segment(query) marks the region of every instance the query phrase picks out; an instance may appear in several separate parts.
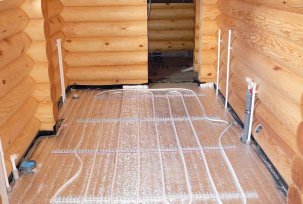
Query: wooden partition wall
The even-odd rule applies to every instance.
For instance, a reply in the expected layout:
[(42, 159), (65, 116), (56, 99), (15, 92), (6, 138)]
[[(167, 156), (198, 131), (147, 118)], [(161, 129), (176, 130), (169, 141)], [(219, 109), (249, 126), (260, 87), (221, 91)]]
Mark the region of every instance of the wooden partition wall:
[(0, 2), (0, 135), (4, 150), (7, 169), (10, 173), (11, 167), (9, 158), (11, 154), (19, 154), (20, 158), (29, 146), (37, 133), (40, 129), (47, 130), (52, 130), (55, 122), (52, 105), (50, 86), (48, 75), (48, 66), (45, 47), (46, 43), (43, 27), (44, 22), (40, 0), (5, 0)]
[(60, 15), (64, 22), (62, 32), (66, 36), (63, 44), (65, 52), (64, 59), (67, 71), (66, 76), (70, 84), (84, 84), (89, 85), (96, 84), (100, 85), (117, 84), (135, 84), (146, 83), (148, 80), (148, 64), (147, 25), (147, 5), (146, 0), (121, 0), (117, 1), (99, 0), (88, 0), (84, 1), (78, 0), (61, 0), (64, 7)]
[[(216, 21), (219, 14), (220, 13), (218, 9), (217, 0), (195, 0), (195, 32), (194, 65), (194, 69), (198, 72), (199, 82), (211, 82), (215, 80), (216, 76), (217, 49), (217, 34), (218, 26)], [(199, 5), (202, 1), (202, 7)], [(199, 14), (202, 13), (202, 16)]]
[(194, 20), (195, 12), (193, 3), (152, 3), (151, 6), (150, 15), (148, 23), (149, 47), (149, 51), (189, 51), (194, 49)]
[(220, 87), (223, 94), (225, 94), (226, 74), (227, 38), (227, 33), (228, 29), (232, 29), (232, 38), (230, 88), (230, 95), (229, 102), (243, 121), (244, 117), (244, 102), (246, 87), (245, 77), (251, 77), (258, 85), (258, 90), (253, 130), (260, 125), (264, 128), (260, 133), (253, 131), (254, 137), (290, 187), (289, 196), (289, 200), (298, 199), (303, 195), (303, 137), (302, 112), (303, 76), (303, 15), (302, 11), (303, 7), (303, 1), (286, 1), (286, 2), (266, 0), (222, 0), (218, 3), (221, 14), (218, 19), (218, 24), (223, 32), (222, 40), (223, 42), (221, 54), (221, 74)]

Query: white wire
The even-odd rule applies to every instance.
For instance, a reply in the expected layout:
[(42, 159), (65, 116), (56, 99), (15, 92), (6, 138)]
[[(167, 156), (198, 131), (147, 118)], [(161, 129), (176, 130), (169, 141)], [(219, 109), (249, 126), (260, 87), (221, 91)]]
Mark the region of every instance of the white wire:
[[(78, 178), (82, 171), (83, 167), (83, 162), (81, 158), (77, 152), (75, 152), (75, 155), (78, 160), (80, 164), (80, 166), (78, 170), (75, 175), (66, 182), (58, 189), (53, 197), (54, 202), (55, 201), (59, 194), (63, 192), (66, 187), (72, 183)], [(80, 141), (78, 143), (75, 149), (78, 149), (80, 146), (83, 140), (84, 136), (87, 126), (87, 124), (85, 124), (82, 130)], [(91, 105), (87, 115), (88, 115), (92, 112), (94, 105)], [(93, 99), (93, 104), (95, 103), (95, 99)]]
[(202, 70), (201, 64), (202, 66), (202, 19), (203, 15), (202, 11), (203, 1), (201, 0), (199, 0), (199, 43), (198, 58), (198, 68), (199, 70), (197, 71), (201, 72), (200, 67)]
[[(144, 92), (151, 94), (153, 96), (152, 91), (168, 91), (170, 92), (165, 94), (168, 102), (170, 116), (172, 119), (172, 111), (169, 97), (169, 93), (176, 93), (181, 94), (182, 98), (183, 105), (186, 110), (187, 117), (189, 115), (188, 110), (185, 103), (183, 95), (180, 91), (188, 91), (194, 94), (202, 111), (206, 119), (212, 122), (226, 123), (229, 124), (227, 121), (218, 119), (213, 119), (206, 116), (205, 110), (201, 102), (195, 92), (191, 90), (187, 89), (177, 88), (179, 89), (171, 88), (167, 89), (153, 89), (148, 91), (144, 90)], [(219, 141), (220, 148), (224, 159), (233, 177), (238, 189), (242, 196), (242, 200), (244, 204), (246, 204), (246, 197), (235, 172), (224, 150), (222, 145), (221, 140), (223, 136), (231, 126), (230, 124), (222, 133), (220, 136)], [(171, 121), (173, 126), (178, 146), (184, 169), (186, 176), (187, 187), (189, 191), (190, 195), (190, 204), (192, 201), (192, 193), (190, 184), (186, 165), (184, 155), (182, 151), (176, 127), (174, 121)], [(80, 167), (76, 174), (63, 185), (58, 189), (53, 198), (53, 201), (55, 201), (59, 194), (79, 176), (82, 171), (83, 167), (83, 161), (76, 151), (75, 155), (80, 163)], [(162, 174), (162, 178), (163, 192), (166, 202), (169, 203), (166, 198), (164, 178), (163, 165), (162, 154), (160, 148), (160, 142), (158, 128), (155, 120), (155, 123), (157, 138), (159, 149), (160, 162)], [(116, 175), (118, 159), (118, 153), (116, 153), (114, 174), (113, 177), (111, 189), (110, 202), (112, 203), (114, 183)], [(96, 95), (105, 94), (103, 93), (120, 94), (124, 91), (129, 91), (131, 90), (114, 90), (104, 91)], [(76, 148), (77, 150), (81, 144), (83, 140), (85, 131), (88, 126), (85, 124), (82, 131), (81, 138)], [(118, 148), (120, 137), (121, 125), (120, 123), (119, 128), (117, 146)], [(152, 97), (153, 109), (154, 118), (155, 116), (155, 108), (154, 97)], [(190, 118), (190, 123), (196, 138), (197, 135), (194, 129), (191, 119)], [(123, 100), (122, 97), (121, 106), (121, 111), (120, 115), (122, 114)], [(93, 110), (93, 106), (91, 106), (88, 112), (89, 114)], [(202, 148), (201, 144), (198, 139), (199, 149)], [(95, 100), (92, 101), (95, 103)], [(132, 89), (131, 91), (135, 91)]]
[[(178, 136), (177, 130), (176, 128), (175, 121), (171, 121), (174, 131), (177, 144), (179, 151), (178, 151), (182, 160), (182, 162), (185, 174), (187, 186), (188, 191), (190, 196), (190, 200), (189, 203), (191, 204), (193, 199), (192, 193), (191, 186), (189, 179), (189, 176), (186, 164), (185, 159), (181, 146)], [(172, 116), (173, 118), (171, 105), (169, 97), (169, 93), (166, 93), (167, 99), (169, 110), (170, 116), (172, 119)]]
[[(169, 202), (166, 197), (166, 191), (165, 184), (164, 173), (163, 160), (161, 150), (160, 141), (159, 132), (158, 128), (157, 123), (158, 122), (154, 121), (154, 124), (156, 132), (157, 140), (158, 152), (160, 160), (161, 175), (162, 185), (164, 200), (164, 202), (168, 204)], [(153, 116), (154, 118), (156, 117), (155, 104), (154, 94), (152, 92), (148, 91), (143, 91), (151, 95), (152, 97)]]
[[(90, 171), (89, 178), (87, 182), (87, 184), (85, 188), (85, 193), (83, 198), (81, 202), (81, 204), (84, 203), (88, 193), (89, 187), (91, 183), (92, 175), (94, 168), (97, 155), (97, 151), (96, 151), (94, 155), (93, 161)], [(100, 131), (98, 131), (98, 136), (99, 136), (97, 144), (95, 150), (98, 150), (99, 145), (101, 140), (102, 135), (101, 135), (103, 130), (104, 124), (103, 122), (100, 129)], [(106, 105), (105, 107), (109, 106), (108, 105), (108, 101)], [(106, 107), (105, 110), (108, 110)]]
[[(211, 174), (210, 171), (203, 149), (198, 137), (191, 119), (189, 119), (189, 122), (193, 133), (195, 138), (196, 142), (198, 145), (200, 152), (200, 154), (203, 159), (204, 165), (206, 169), (207, 175), (210, 181), (213, 192), (214, 191), (217, 203), (221, 204), (222, 202), (220, 198), (219, 194), (214, 182)], [(190, 118), (190, 116), (187, 107), (185, 103), (184, 98), (180, 92), (176, 92), (175, 90), (175, 92), (180, 94), (181, 95), (182, 103), (186, 113), (187, 117)]]
[[(247, 203), (247, 200), (244, 192), (237, 176), (235, 172), (234, 168), (233, 168), (231, 163), (227, 156), (226, 152), (223, 149), (221, 151), (223, 157), (233, 177), (234, 181), (236, 184), (237, 188), (240, 192), (242, 198), (242, 202), (245, 204)], [(222, 138), (226, 133), (232, 126), (233, 124), (228, 125), (225, 129), (221, 134), (219, 138), (219, 146), (222, 148), (222, 141), (221, 143)]]
[[(206, 112), (200, 100), (197, 95), (193, 90), (181, 88), (165, 88), (163, 89), (149, 89), (150, 92), (154, 92), (157, 91), (161, 92), (174, 91), (186, 91), (191, 93), (197, 100), (199, 106), (202, 110), (203, 111), (203, 115), (208, 121), (222, 123), (228, 124), (230, 123), (224, 120), (218, 119), (213, 119), (206, 115)], [(103, 91), (97, 94), (96, 97), (97, 97), (102, 94), (105, 93), (115, 92), (120, 91), (134, 91), (134, 89), (122, 89), (118, 90), (111, 90)], [(144, 91), (144, 89), (138, 89), (139, 92), (139, 90)]]
[[(141, 159), (140, 150), (140, 121), (138, 121), (138, 131), (137, 142), (138, 140), (137, 145), (137, 153), (138, 161), (137, 182), (137, 202), (135, 203), (139, 203), (140, 199), (140, 184), (141, 168), (141, 161), (140, 157)], [(138, 101), (138, 106), (137, 110), (138, 116), (139, 118), (140, 108), (140, 97)]]
[[(117, 169), (119, 154), (119, 152), (117, 152), (115, 156), (115, 161), (114, 172), (112, 180), (111, 190), (110, 199), (110, 203), (112, 203), (113, 197), (115, 180)], [(121, 123), (120, 121), (119, 126), (117, 141), (117, 148), (119, 148), (120, 138), (121, 127)], [(122, 116), (123, 102), (123, 97), (121, 101), (120, 113), (120, 117)], [(115, 94), (120, 94), (122, 93), (123, 95), (123, 92), (117, 93), (119, 92), (115, 92)]]

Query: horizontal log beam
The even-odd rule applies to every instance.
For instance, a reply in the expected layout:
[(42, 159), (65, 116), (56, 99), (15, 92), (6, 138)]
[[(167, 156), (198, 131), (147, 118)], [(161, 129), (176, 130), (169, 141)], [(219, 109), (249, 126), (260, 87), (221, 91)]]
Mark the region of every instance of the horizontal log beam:
[(139, 36), (146, 35), (147, 31), (147, 22), (145, 21), (132, 21), (130, 22), (92, 22), (70, 23), (66, 23), (63, 28), (63, 30), (64, 34), (68, 37), (98, 37), (121, 36)]
[(81, 53), (67, 53), (65, 58), (64, 60), (69, 67), (78, 66), (85, 66), (118, 65), (134, 65), (147, 64), (147, 52), (145, 51), (137, 51), (133, 52), (103, 52)]
[(92, 52), (115, 51), (142, 51), (147, 50), (147, 37), (145, 36), (138, 36), (134, 37), (130, 36), (131, 37), (113, 37), (91, 38), (65, 38), (65, 40), (63, 46), (67, 52)]
[(147, 20), (147, 12), (146, 5), (144, 6), (118, 6), (96, 7), (65, 7), (60, 15), (62, 16), (65, 22), (103, 22), (128, 21), (137, 21), (138, 19), (143, 20)]

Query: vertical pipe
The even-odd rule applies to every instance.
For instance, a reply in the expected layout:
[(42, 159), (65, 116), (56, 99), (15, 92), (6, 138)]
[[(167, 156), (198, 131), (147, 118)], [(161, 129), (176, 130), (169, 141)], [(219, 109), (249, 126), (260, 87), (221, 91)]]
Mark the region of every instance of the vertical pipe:
[(255, 104), (255, 99), (257, 91), (256, 92), (257, 87), (256, 83), (253, 83), (252, 92), (252, 97), (251, 110), (250, 121), (249, 125), (248, 138), (247, 143), (250, 143), (251, 140), (252, 128), (254, 114)]
[(218, 32), (218, 52), (217, 57), (218, 55), (217, 64), (217, 79), (216, 84), (217, 82), (216, 87), (216, 95), (218, 95), (220, 87), (219, 89), (220, 70), (220, 63), (221, 47), (221, 29), (219, 29)]
[(202, 72), (201, 71), (200, 68), (202, 65), (202, 52), (201, 54), (202, 50), (202, 7), (203, 1), (201, 0), (199, 0), (199, 43), (198, 58), (198, 73)]
[(7, 190), (10, 189), (10, 188), (7, 175), (5, 163), (3, 150), (2, 146), (1, 137), (0, 140), (0, 160), (1, 158), (0, 167), (0, 193), (2, 200), (2, 201), (4, 204), (8, 204), (9, 203), (8, 198)]
[(2, 144), (1, 137), (0, 139), (0, 155), (1, 163), (2, 167), (1, 165), (1, 170), (3, 170), (3, 173), (5, 178), (4, 181), (5, 179), (5, 184), (7, 189), (10, 189), (10, 187), (7, 174), (5, 162), (3, 149)]
[(227, 68), (226, 83), (226, 89), (225, 104), (225, 109), (227, 109), (229, 96), (229, 85), (230, 69), (230, 60), (231, 44), (231, 36), (232, 32), (230, 29), (228, 32), (228, 47), (227, 62)]
[(58, 55), (59, 63), (60, 75), (61, 87), (62, 97), (63, 103), (65, 102), (66, 98), (65, 88), (64, 73), (64, 68), (63, 63), (62, 54), (61, 39), (57, 39), (56, 41), (56, 45), (58, 50)]

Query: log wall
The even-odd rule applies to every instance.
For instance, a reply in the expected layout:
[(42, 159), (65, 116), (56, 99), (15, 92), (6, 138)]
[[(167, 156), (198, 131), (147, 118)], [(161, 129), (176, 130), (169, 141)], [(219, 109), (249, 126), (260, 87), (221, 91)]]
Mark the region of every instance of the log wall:
[(303, 89), (302, 59), (303, 49), (303, 15), (302, 11), (303, 5), (303, 1), (288, 1), (284, 2), (280, 1), (263, 0), (258, 1), (248, 0), (222, 0), (218, 3), (221, 14), (218, 19), (218, 24), (223, 31), (222, 39), (223, 43), (221, 62), (221, 73), (220, 88), (222, 93), (225, 94), (226, 73), (227, 39), (227, 30), (232, 29), (231, 71), (230, 80), (230, 95), (229, 102), (243, 121), (244, 117), (244, 105), (246, 85), (245, 81), (245, 77), (251, 77), (258, 85), (258, 90), (253, 131), (258, 125), (262, 125), (263, 129), (260, 133), (253, 132), (254, 137), (290, 187), (289, 194), (289, 203), (300, 203), (303, 193), (303, 161), (302, 157), (303, 131), (302, 119), (303, 111), (302, 99)]
[(28, 17), (29, 21), (24, 31), (30, 39), (31, 43), (27, 53), (29, 57), (31, 57), (34, 62), (34, 66), (32, 71), (30, 75), (36, 84), (36, 88), (33, 96), (37, 100), (39, 104), (38, 109), (35, 115), (41, 122), (41, 130), (52, 130), (55, 123), (56, 115), (53, 108), (53, 104), (51, 96), (51, 86), (49, 77), (48, 66), (48, 62), (46, 46), (46, 39), (44, 31), (44, 24), (45, 24), (42, 6), (43, 0), (25, 0), (21, 7)]
[(148, 23), (149, 43), (149, 51), (189, 51), (194, 49), (194, 15), (195, 17), (194, 4), (192, 3), (152, 3), (151, 8), (150, 15)]
[(136, 0), (128, 1), (124, 0), (116, 1), (77, 1), (61, 0), (63, 5), (63, 9), (60, 15), (62, 21), (64, 22), (61, 30), (64, 36), (63, 46), (65, 51), (64, 60), (66, 67), (66, 77), (70, 84), (97, 84), (101, 85), (114, 84), (131, 84), (146, 83), (148, 79), (148, 69), (147, 20), (146, 0)]
[(39, 42), (43, 41), (43, 27), (36, 26), (43, 24), (43, 17), (39, 18), (34, 14), (36, 10), (30, 5), (31, 9), (27, 10), (30, 3), (31, 4), (37, 5), (35, 1), (23, 0), (5, 0), (0, 2), (0, 135), (5, 155), (7, 170), (10, 173), (11, 167), (9, 158), (11, 154), (20, 154), (20, 159), (28, 147), (41, 127), (45, 128), (46, 118), (40, 113), (47, 110), (41, 107), (41, 101), (42, 97), (39, 93), (40, 84), (36, 82), (36, 73), (46, 71), (46, 79), (47, 77), (47, 66), (41, 66), (41, 63), (46, 62), (44, 57), (45, 49)]
[[(44, 32), (46, 41), (45, 46), (47, 61), (48, 71), (49, 77), (48, 82), (48, 86), (50, 86), (51, 94), (51, 99), (52, 103), (48, 104), (51, 106), (55, 119), (57, 119), (58, 107), (58, 102), (62, 94), (61, 91), (60, 73), (59, 69), (58, 52), (56, 44), (56, 39), (61, 39), (63, 43), (65, 37), (62, 32), (63, 24), (63, 20), (60, 16), (61, 10), (62, 12), (63, 7), (62, 3), (58, 0), (42, 0), (42, 8), (44, 20)], [(68, 80), (65, 76), (65, 85), (67, 88)], [(66, 74), (66, 70), (67, 72), (66, 66), (63, 67)], [(65, 53), (63, 51), (63, 58)]]
[[(215, 80), (216, 76), (217, 49), (217, 34), (218, 26), (216, 21), (219, 14), (220, 13), (217, 4), (217, 0), (195, 0), (195, 34), (194, 65), (194, 69), (198, 72), (199, 82), (210, 82)], [(200, 6), (200, 2), (203, 2), (201, 8)], [(202, 13), (202, 16), (199, 14)]]

